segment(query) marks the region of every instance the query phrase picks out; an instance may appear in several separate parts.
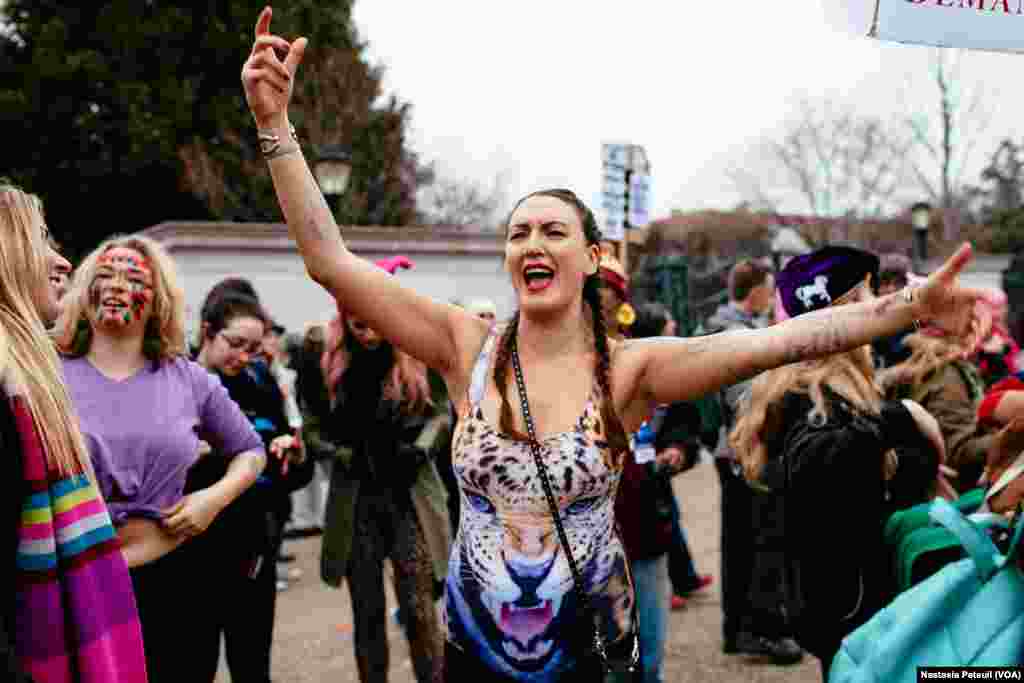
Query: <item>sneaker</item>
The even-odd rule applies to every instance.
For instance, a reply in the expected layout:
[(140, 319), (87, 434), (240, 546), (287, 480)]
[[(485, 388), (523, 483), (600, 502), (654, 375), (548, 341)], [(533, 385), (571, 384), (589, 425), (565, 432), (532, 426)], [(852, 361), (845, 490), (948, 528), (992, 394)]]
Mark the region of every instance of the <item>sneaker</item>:
[(687, 600), (685, 597), (677, 595), (672, 595), (671, 602), (671, 610), (677, 610), (684, 609), (687, 605)]
[(723, 644), (723, 653), (728, 654), (734, 654), (749, 655), (770, 658), (775, 665), (791, 665), (800, 662), (803, 658), (803, 652), (797, 643), (790, 638), (773, 639), (748, 633), (741, 632), (733, 639), (727, 639)]
[(697, 583), (695, 587), (683, 594), (687, 596), (693, 593), (703, 590), (712, 584), (714, 580), (713, 576), (709, 574), (697, 576)]

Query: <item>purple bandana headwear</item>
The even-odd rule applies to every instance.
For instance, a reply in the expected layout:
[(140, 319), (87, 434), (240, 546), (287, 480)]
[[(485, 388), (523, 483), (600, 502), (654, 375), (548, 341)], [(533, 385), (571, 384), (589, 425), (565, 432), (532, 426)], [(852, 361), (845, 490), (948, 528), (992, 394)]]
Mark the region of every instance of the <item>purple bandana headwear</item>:
[(873, 281), (877, 281), (879, 258), (869, 252), (845, 246), (828, 246), (811, 253), (795, 257), (779, 272), (776, 280), (779, 295), (785, 312), (791, 317), (828, 306), (862, 282), (871, 273)]

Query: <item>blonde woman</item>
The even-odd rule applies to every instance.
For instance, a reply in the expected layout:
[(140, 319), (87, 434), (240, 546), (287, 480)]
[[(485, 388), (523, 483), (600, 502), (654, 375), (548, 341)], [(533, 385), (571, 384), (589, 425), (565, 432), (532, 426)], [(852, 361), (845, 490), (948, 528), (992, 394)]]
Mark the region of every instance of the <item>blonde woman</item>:
[(946, 462), (952, 483), (960, 494), (977, 487), (985, 466), (986, 454), (992, 443), (994, 432), (979, 425), (977, 412), (985, 393), (985, 384), (976, 366), (964, 358), (965, 353), (973, 350), (964, 348), (958, 340), (947, 335), (940, 329), (927, 327), (906, 337), (902, 345), (911, 352), (908, 359), (880, 373), (879, 380), (887, 396), (894, 399), (909, 398), (918, 403), (937, 419), (944, 440), (947, 456)]
[(910, 325), (915, 318), (937, 319), (957, 333), (978, 334), (973, 314), (978, 292), (957, 286), (957, 275), (969, 260), (970, 250), (964, 247), (919, 290), (758, 330), (689, 339), (663, 338), (618, 342), (610, 339), (602, 316), (599, 267), (602, 236), (593, 212), (569, 189), (535, 191), (517, 202), (505, 226), (505, 265), (519, 306), (509, 324), (494, 327), (460, 308), (429, 299), (357, 256), (347, 247), (290, 128), (288, 111), (294, 80), (308, 41), (301, 37), (292, 42), (270, 33), (271, 8), (265, 8), (257, 21), (253, 48), (242, 70), (242, 83), (283, 212), (310, 274), (350, 313), (395, 346), (443, 376), (459, 417), (451, 454), (460, 490), (460, 522), (450, 559), (446, 587), (446, 675), (449, 680), (526, 681), (599, 680), (605, 660), (591, 647), (597, 637), (611, 657), (627, 666), (635, 664), (634, 592), (622, 543), (614, 528), (613, 505), (629, 438), (657, 405), (692, 399), (778, 365), (855, 348)]
[[(883, 522), (896, 507), (926, 501), (937, 485), (944, 452), (942, 438), (934, 418), (913, 402), (886, 402), (874, 381), (870, 347), (865, 345), (816, 360), (808, 360), (764, 373), (753, 381), (729, 440), (748, 480), (783, 497), (786, 566), (785, 602), (798, 643), (821, 660), (825, 681), (833, 657), (843, 637), (879, 610), (891, 595), (888, 559), (882, 537)], [(846, 247), (829, 247), (795, 258), (777, 276), (779, 295), (787, 315), (798, 321), (811, 311), (861, 305), (874, 298), (870, 284), (877, 275), (878, 259), (873, 254)]]
[(0, 441), (4, 450), (1, 499), (9, 515), (6, 536), (7, 550), (13, 553), (4, 584), (11, 588), (0, 614), (0, 669), (7, 681), (45, 683), (145, 683), (146, 675), (140, 627), (127, 568), (109, 515), (92, 476), (87, 449), (77, 425), (68, 393), (61, 379), (59, 360), (45, 330), (57, 315), (61, 274), (70, 270), (70, 264), (52, 249), (38, 198), (0, 182), (0, 376), (3, 398), (0, 402)]
[[(86, 437), (99, 484), (116, 524), (132, 574), (145, 641), (147, 663), (152, 681), (192, 681), (191, 658), (181, 656), (190, 631), (179, 628), (182, 617), (202, 618), (205, 599), (199, 594), (203, 583), (190, 580), (189, 570), (172, 550), (189, 538), (202, 533), (227, 505), (253, 484), (266, 465), (263, 442), (217, 378), (186, 357), (182, 293), (177, 284), (173, 262), (159, 245), (145, 237), (131, 236), (108, 239), (86, 258), (76, 273), (56, 331), (66, 379)], [(232, 461), (224, 477), (209, 487), (183, 496), (187, 472), (199, 457), (201, 439)]]

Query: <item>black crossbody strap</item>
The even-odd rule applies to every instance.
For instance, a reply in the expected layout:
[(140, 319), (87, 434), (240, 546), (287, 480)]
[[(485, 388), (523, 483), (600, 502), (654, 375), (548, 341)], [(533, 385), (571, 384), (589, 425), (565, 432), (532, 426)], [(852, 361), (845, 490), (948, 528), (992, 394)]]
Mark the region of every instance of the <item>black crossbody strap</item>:
[[(567, 535), (563, 526), (546, 467), (544, 463), (528, 403), (527, 394), (515, 339), (512, 340), (512, 360), (523, 417), (527, 427), (531, 450), (542, 486), (550, 508), (560, 542), (570, 567), (577, 596), (588, 613), (592, 604), (584, 588), (581, 574), (574, 558)], [(594, 649), (604, 663), (608, 661), (604, 640), (596, 624), (592, 624), (594, 631)]]
[[(563, 526), (546, 467), (544, 463), (528, 403), (527, 394), (515, 339), (512, 340), (512, 360), (523, 417), (527, 427), (532, 455), (549, 505), (561, 546), (566, 556), (573, 577), (574, 589), (586, 613), (593, 613), (590, 597), (585, 590), (581, 574), (574, 558), (568, 538)], [(633, 623), (631, 651), (627, 663), (627, 671), (635, 673), (639, 664), (640, 653), (638, 636), (636, 630), (639, 624), (636, 598), (634, 595), (631, 613)], [(605, 642), (597, 622), (590, 625), (593, 629), (593, 648), (606, 671), (611, 669)]]

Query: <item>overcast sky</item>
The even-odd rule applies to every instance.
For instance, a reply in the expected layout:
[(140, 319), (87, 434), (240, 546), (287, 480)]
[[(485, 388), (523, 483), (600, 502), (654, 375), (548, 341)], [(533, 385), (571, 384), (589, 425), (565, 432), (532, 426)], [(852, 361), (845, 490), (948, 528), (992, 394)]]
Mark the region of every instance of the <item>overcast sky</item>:
[[(754, 142), (777, 131), (802, 98), (828, 97), (856, 103), (864, 112), (887, 115), (936, 107), (937, 97), (929, 77), (930, 48), (883, 43), (855, 35), (847, 15), (865, 24), (870, 0), (695, 0), (600, 3), (577, 0), (520, 0), (516, 2), (357, 0), (353, 14), (363, 38), (370, 42), (370, 57), (387, 65), (386, 88), (413, 104), (414, 146), (428, 159), (438, 159), (451, 175), (487, 181), (504, 171), (512, 197), (546, 186), (569, 186), (592, 202), (600, 189), (601, 142), (630, 142), (646, 146), (653, 173), (653, 218), (675, 209), (732, 208), (740, 199), (724, 170), (744, 159)], [(1022, 56), (972, 53), (963, 65), (964, 87), (985, 86), (994, 115), (984, 144), (979, 145), (974, 164), (980, 164), (999, 138), (1020, 133)], [(797, 199), (783, 209), (806, 211)]]

